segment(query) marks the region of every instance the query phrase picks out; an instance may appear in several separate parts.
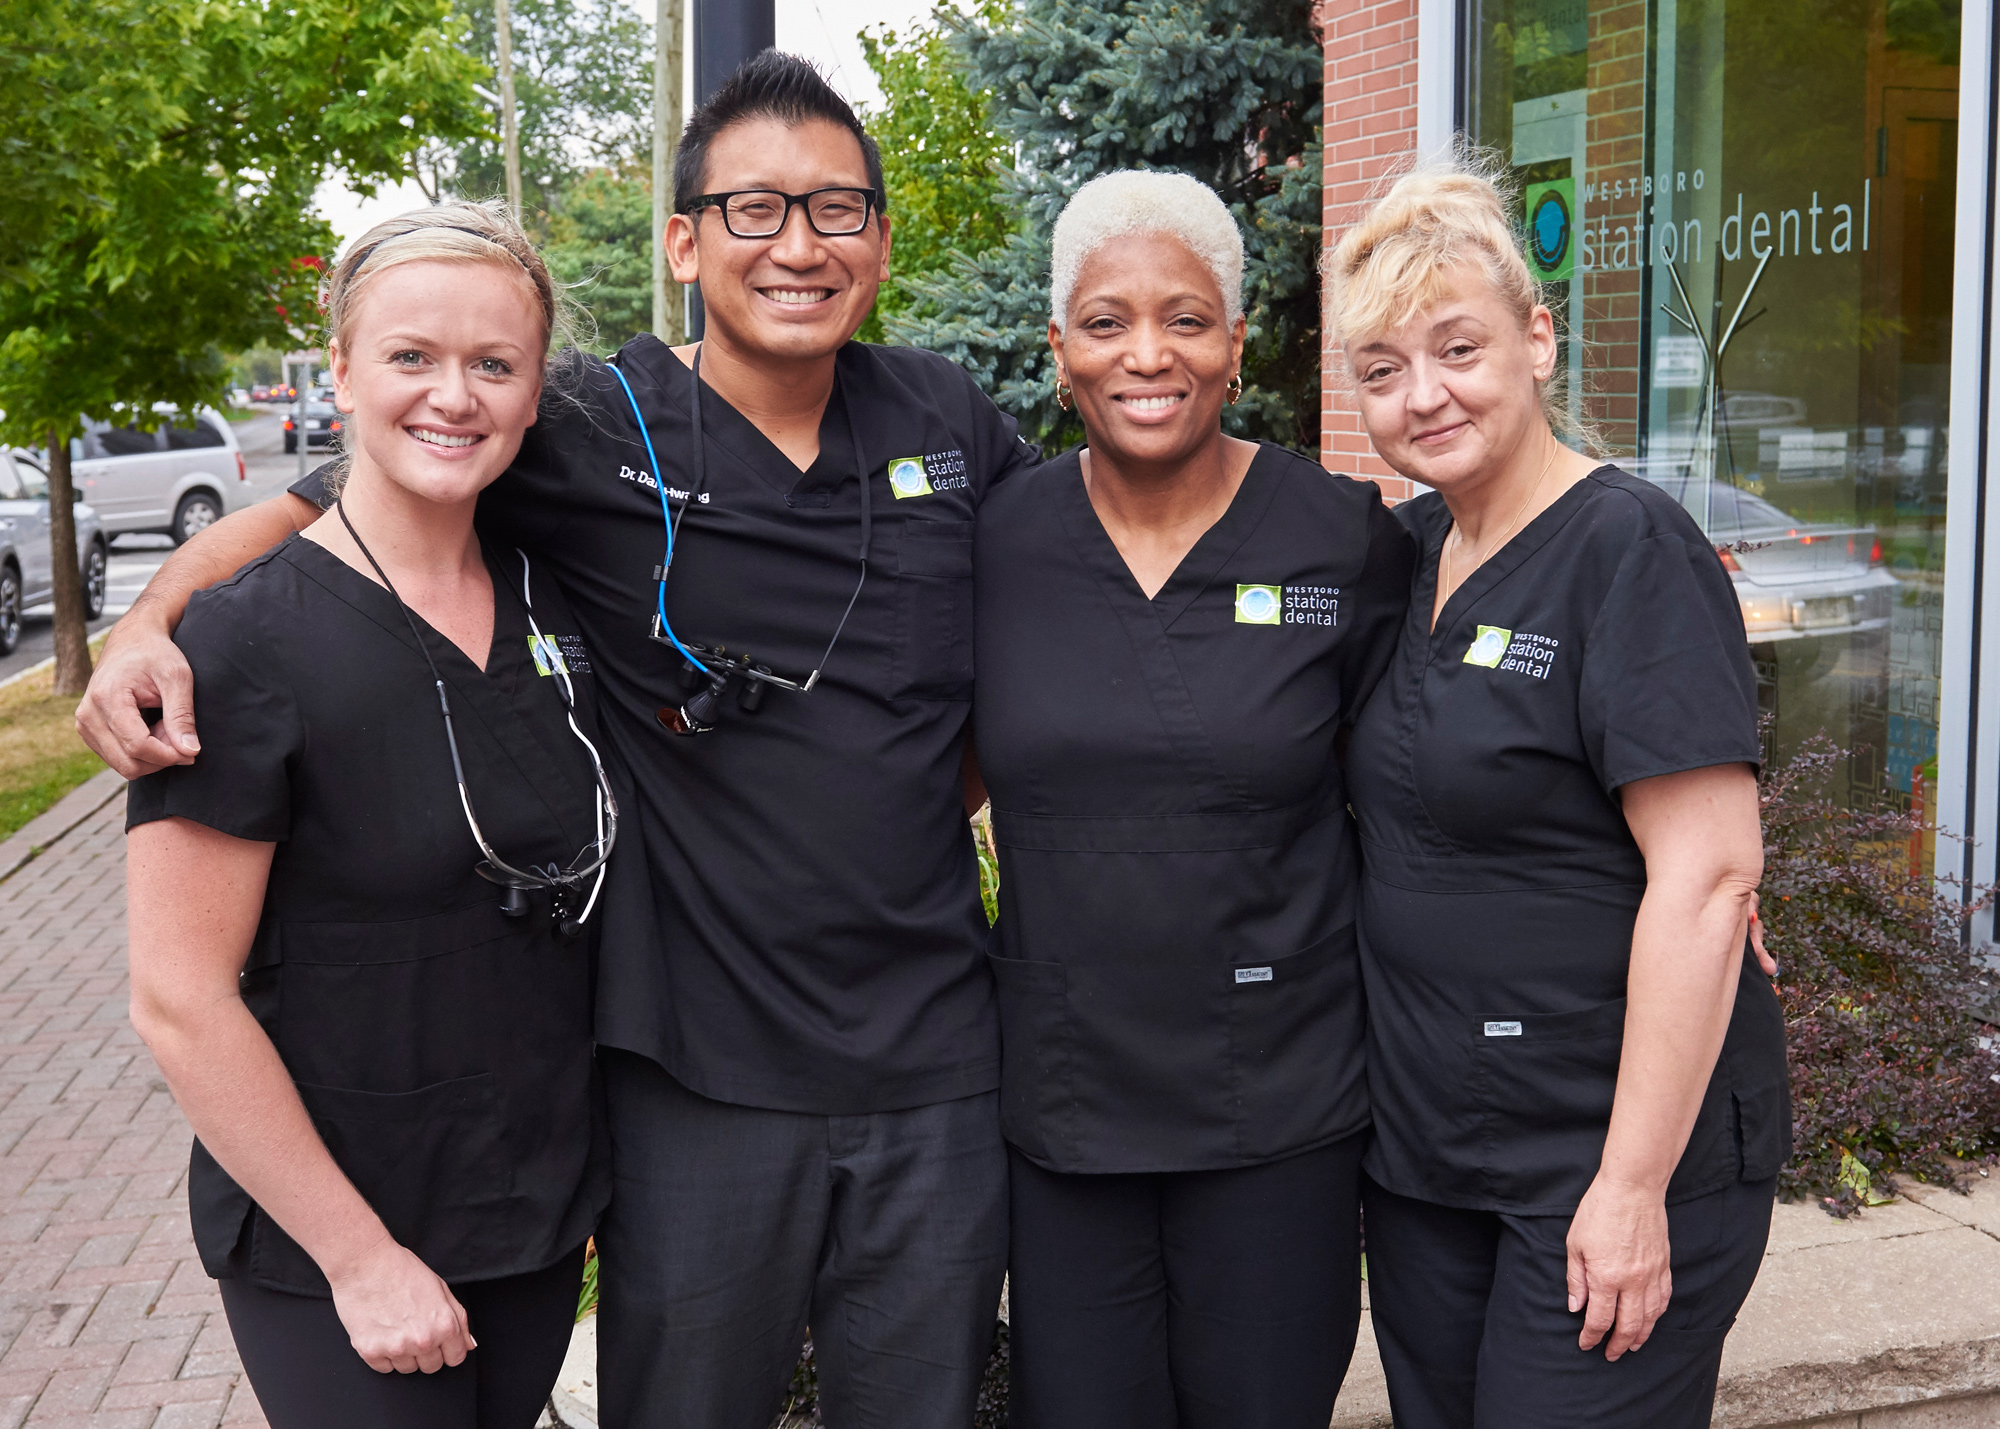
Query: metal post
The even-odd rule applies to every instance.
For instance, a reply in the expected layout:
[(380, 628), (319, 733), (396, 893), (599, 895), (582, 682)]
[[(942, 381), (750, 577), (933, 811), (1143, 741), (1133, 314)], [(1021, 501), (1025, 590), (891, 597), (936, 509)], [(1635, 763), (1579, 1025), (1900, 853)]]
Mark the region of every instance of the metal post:
[(664, 342), (675, 346), (685, 341), (685, 311), (678, 286), (670, 281), (664, 247), (664, 232), (671, 206), (672, 168), (682, 122), (684, 0), (657, 0), (654, 105), (652, 237), (653, 330)]
[(288, 362), (287, 369), (296, 373), (294, 380), (297, 392), (294, 411), (294, 426), (298, 459), (298, 476), (302, 481), (309, 471), (309, 437), (308, 408), (312, 368), (309, 360), (301, 359), (295, 368)]
[(517, 220), (521, 218), (522, 192), (511, 46), (511, 21), (509, 0), (495, 0), (498, 66), (503, 126), (503, 141), (508, 203)]
[[(706, 102), (745, 59), (775, 45), (775, 0), (696, 0), (694, 35), (697, 102)], [(703, 330), (703, 312), (698, 283), (688, 288), (688, 326), (690, 338), (699, 338)]]

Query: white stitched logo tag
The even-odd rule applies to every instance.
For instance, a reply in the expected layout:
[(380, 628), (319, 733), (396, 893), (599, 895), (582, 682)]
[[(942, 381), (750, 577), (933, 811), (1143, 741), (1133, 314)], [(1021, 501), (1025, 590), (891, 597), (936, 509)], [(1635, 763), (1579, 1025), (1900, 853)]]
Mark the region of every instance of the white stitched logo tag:
[(1239, 968), (1235, 970), (1235, 983), (1241, 984), (1273, 981), (1273, 969), (1267, 965), (1262, 967)]
[(1523, 1031), (1520, 1021), (1489, 1021), (1484, 1024), (1484, 1036), (1491, 1037), (1521, 1036)]

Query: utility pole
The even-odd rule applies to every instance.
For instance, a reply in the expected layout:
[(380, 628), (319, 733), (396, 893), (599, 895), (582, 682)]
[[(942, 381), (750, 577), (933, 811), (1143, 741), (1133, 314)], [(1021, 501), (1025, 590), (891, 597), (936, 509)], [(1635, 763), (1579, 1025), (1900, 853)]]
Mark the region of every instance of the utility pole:
[[(696, 94), (697, 103), (709, 99), (744, 60), (775, 45), (775, 0), (696, 0), (694, 35)], [(690, 338), (700, 338), (704, 326), (699, 283), (687, 289), (688, 327)]]
[(517, 222), (522, 220), (522, 190), (519, 157), (518, 134), (511, 46), (511, 21), (509, 0), (495, 0), (499, 84), (501, 97), (504, 155), (508, 202)]
[(673, 162), (683, 121), (683, 37), (685, 18), (684, 0), (657, 0), (652, 183), (652, 237), (653, 331), (667, 345), (678, 345), (686, 341), (685, 307), (678, 285), (671, 281), (665, 255), (664, 232), (671, 207)]

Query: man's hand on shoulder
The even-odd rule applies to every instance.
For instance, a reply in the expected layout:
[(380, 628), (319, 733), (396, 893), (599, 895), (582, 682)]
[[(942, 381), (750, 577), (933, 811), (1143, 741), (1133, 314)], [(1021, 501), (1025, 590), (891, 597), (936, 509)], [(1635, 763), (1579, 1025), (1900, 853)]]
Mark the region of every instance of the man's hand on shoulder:
[[(128, 781), (174, 765), (191, 764), (199, 751), (192, 709), (193, 684), (191, 667), (163, 625), (156, 619), (139, 628), (120, 630), (118, 640), (108, 643), (76, 713), (76, 730), (86, 745)], [(149, 726), (142, 711), (160, 710), (159, 720)]]
[[(122, 776), (131, 780), (172, 766), (192, 763), (200, 749), (194, 725), (192, 671), (172, 636), (193, 592), (225, 579), (320, 516), (319, 508), (296, 495), (286, 494), (232, 514), (189, 541), (164, 564), (126, 615), (114, 627), (76, 715), (76, 729), (83, 742)], [(160, 710), (159, 720), (149, 723), (143, 711)]]

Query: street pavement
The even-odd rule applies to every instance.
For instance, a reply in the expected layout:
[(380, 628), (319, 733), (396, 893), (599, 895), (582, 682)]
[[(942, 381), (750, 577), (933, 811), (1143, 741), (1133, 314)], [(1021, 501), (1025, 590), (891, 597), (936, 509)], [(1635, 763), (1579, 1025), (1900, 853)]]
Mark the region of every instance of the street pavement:
[(0, 1429), (210, 1429), (266, 1424), (243, 1375), (213, 1283), (202, 1270), (191, 1240), (184, 1186), (191, 1135), (158, 1070), (127, 1021), (126, 930), (123, 831), (123, 792), (0, 885)]
[[(154, 573), (175, 548), (165, 535), (124, 535), (113, 540), (108, 567), (107, 603), (103, 617), (88, 626), (93, 634), (113, 624), (127, 610)], [(262, 500), (284, 491), (298, 476), (298, 457), (283, 454), (282, 414), (274, 410), (237, 425), (237, 435), (246, 459), (247, 484), (254, 499)], [(47, 604), (23, 611), (23, 637), (13, 654), (0, 659), (0, 680), (45, 661), (53, 654), (53, 609)], [(327, 459), (323, 451), (311, 454), (314, 465)]]

